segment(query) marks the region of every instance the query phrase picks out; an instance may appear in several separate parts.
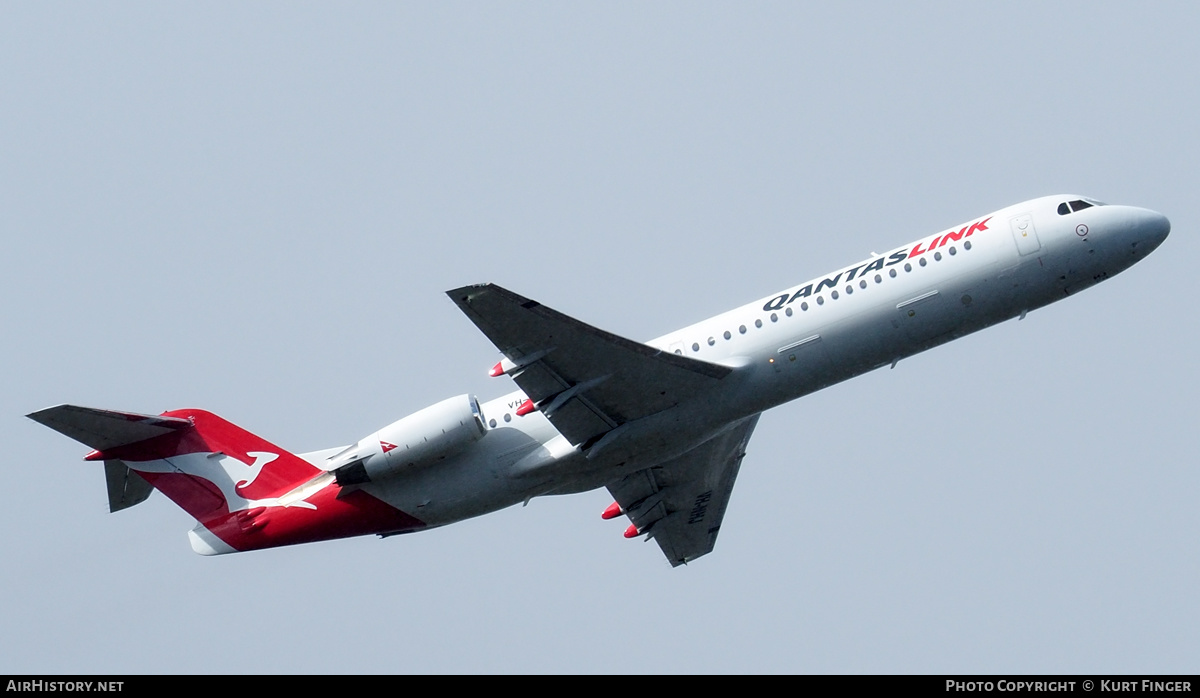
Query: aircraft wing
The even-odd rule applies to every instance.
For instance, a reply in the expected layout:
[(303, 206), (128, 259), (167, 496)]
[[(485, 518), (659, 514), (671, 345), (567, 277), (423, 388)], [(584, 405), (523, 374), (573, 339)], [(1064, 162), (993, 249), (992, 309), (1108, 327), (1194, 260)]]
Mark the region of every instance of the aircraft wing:
[(630, 475), (608, 485), (608, 490), (640, 532), (645, 533), (656, 541), (673, 567), (689, 562), (712, 551), (750, 437), (760, 416), (754, 415), (734, 425), (731, 429), (671, 461)]
[(446, 293), (500, 350), (513, 367), (508, 372), (523, 391), (571, 443), (586, 448), (604, 434), (621, 424), (654, 414), (705, 392), (731, 372), (730, 368), (673, 354), (600, 330), (498, 286), (485, 284), (451, 290)]

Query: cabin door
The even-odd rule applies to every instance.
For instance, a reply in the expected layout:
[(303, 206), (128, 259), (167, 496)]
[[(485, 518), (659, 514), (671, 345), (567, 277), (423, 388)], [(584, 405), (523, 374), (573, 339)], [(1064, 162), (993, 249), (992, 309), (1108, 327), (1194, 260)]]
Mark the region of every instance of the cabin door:
[(1023, 214), (1010, 219), (1010, 226), (1020, 255), (1025, 256), (1040, 251), (1040, 243), (1033, 223), (1031, 214)]

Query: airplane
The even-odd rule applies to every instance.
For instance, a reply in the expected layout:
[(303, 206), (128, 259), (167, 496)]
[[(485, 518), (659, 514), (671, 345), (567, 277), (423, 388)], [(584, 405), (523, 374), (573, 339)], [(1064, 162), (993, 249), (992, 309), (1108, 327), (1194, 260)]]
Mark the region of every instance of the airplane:
[(203, 410), (181, 409), (150, 416), (63, 404), (26, 415), (94, 449), (83, 459), (103, 462), (111, 512), (133, 507), (157, 488), (199, 522), (188, 534), (194, 552), (212, 555), (372, 534), (383, 537), (435, 528), (545, 496), (607, 488), (615, 501), (601, 515), (605, 519), (628, 517), (624, 537), (654, 539), (672, 566), (689, 563), (713, 550), (750, 437), (763, 411), (990, 326), (1071, 296), (1128, 268), (1158, 247), (1170, 233), (1170, 221), (1158, 212), (1070, 195), (1039, 198), (994, 211), (641, 344), (604, 331), (499, 286), (487, 283), (449, 290), (447, 295), (501, 352), (490, 376), (511, 378), (519, 390), (486, 402), (464, 393), (418, 411), (345, 447), (294, 454)]

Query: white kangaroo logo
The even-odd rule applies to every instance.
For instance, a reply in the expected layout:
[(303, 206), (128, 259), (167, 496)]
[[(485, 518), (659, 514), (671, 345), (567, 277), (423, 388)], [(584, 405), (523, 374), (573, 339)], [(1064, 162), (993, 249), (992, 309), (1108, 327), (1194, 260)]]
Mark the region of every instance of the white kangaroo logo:
[(237, 489), (241, 489), (250, 485), (258, 478), (264, 466), (279, 458), (278, 454), (266, 452), (246, 452), (256, 460), (250, 466), (250, 477), (246, 479), (239, 479), (239, 471), (244, 472), (245, 464), (233, 458), (220, 457), (221, 466), (234, 482)]
[(127, 463), (134, 470), (163, 473), (179, 472), (201, 477), (213, 483), (223, 495), (231, 512), (258, 506), (293, 506), (316, 510), (316, 506), (306, 501), (289, 498), (287, 503), (280, 502), (279, 498), (270, 498), (258, 500), (249, 500), (241, 496), (238, 491), (251, 485), (259, 476), (265, 466), (279, 458), (279, 454), (267, 452), (247, 452), (255, 461), (249, 466), (237, 459), (221, 453), (201, 453), (179, 455), (157, 460)]

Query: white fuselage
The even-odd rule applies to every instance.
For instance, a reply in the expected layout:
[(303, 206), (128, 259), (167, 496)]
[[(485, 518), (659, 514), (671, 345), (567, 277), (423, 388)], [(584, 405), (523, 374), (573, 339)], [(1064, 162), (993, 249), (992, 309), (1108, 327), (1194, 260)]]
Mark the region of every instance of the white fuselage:
[(1126, 269), (1158, 246), (1170, 231), (1166, 218), (1154, 212), (1129, 206), (1095, 205), (1072, 212), (1065, 204), (1081, 197), (1059, 196), (1028, 201), (929, 236), (647, 342), (652, 348), (734, 368), (711, 393), (625, 426), (620, 435), (585, 455), (562, 438), (542, 413), (515, 414), (525, 397), (520, 391), (480, 404), (488, 430), (471, 448), (432, 467), (363, 486), (369, 492), (434, 527), (486, 513), (541, 495), (584, 491), (600, 487), (632, 471), (654, 465), (697, 446), (743, 418), (970, 333), (1056, 301)]

